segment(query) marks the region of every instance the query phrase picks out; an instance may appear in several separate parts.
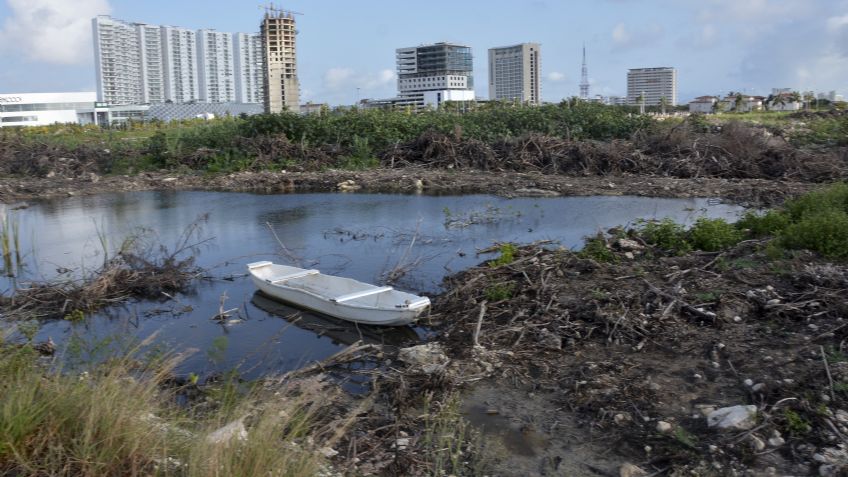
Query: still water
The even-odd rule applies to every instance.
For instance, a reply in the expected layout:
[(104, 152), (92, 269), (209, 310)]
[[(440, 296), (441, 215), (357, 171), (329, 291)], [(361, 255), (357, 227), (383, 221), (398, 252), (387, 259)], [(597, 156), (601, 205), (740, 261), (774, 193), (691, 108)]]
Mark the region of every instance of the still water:
[[(188, 225), (206, 215), (197, 263), (211, 277), (184, 294), (154, 302), (134, 302), (106, 310), (81, 322), (56, 321), (43, 325), (37, 337), (73, 345), (63, 351), (67, 357), (95, 354), (118, 338), (145, 338), (156, 332), (155, 342), (164, 350), (194, 350), (180, 365), (179, 372), (203, 375), (236, 367), (247, 377), (284, 372), (329, 355), (355, 340), (401, 344), (413, 342), (427, 333), (423, 328), (385, 331), (350, 326), (288, 308), (257, 295), (245, 272), (245, 263), (266, 260), (303, 266), (368, 282), (381, 282), (386, 272), (401, 264), (412, 270), (395, 286), (415, 293), (436, 294), (444, 277), (492, 257), (475, 255), (477, 250), (505, 241), (524, 243), (547, 239), (567, 248), (579, 248), (583, 237), (617, 225), (630, 224), (640, 218), (671, 218), (687, 224), (702, 216), (736, 218), (742, 208), (704, 199), (668, 199), (631, 197), (504, 198), (485, 195), (445, 196), (361, 194), (304, 194), (270, 195), (218, 192), (157, 192), (110, 194), (36, 202), (28, 208), (10, 212), (18, 222), (25, 265), (15, 279), (5, 278), (5, 290), (32, 280), (54, 279), (61, 272), (96, 269), (103, 261), (103, 249), (115, 250), (123, 239), (141, 227), (154, 231), (161, 243), (173, 248)], [(212, 320), (220, 308), (239, 309), (231, 314), (234, 322), (226, 326)]]

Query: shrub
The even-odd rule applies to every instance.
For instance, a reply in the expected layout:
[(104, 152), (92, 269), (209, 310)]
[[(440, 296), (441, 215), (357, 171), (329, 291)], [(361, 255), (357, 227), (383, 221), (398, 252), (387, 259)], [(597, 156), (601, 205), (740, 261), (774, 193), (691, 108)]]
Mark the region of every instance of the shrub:
[(826, 211), (836, 210), (848, 212), (848, 183), (838, 183), (817, 191), (810, 192), (796, 199), (787, 202), (786, 209), (790, 217), (794, 221), (798, 221), (806, 216)]
[(642, 221), (639, 232), (646, 242), (663, 250), (678, 254), (686, 253), (692, 249), (691, 244), (687, 241), (686, 232), (683, 226), (674, 222), (673, 220), (667, 218), (660, 221), (653, 220), (649, 221)]
[(761, 215), (754, 212), (748, 212), (736, 223), (736, 227), (741, 230), (749, 230), (751, 236), (756, 237), (771, 236), (776, 234), (786, 228), (790, 222), (790, 218), (785, 212), (776, 210), (771, 210)]
[(742, 240), (742, 233), (722, 218), (711, 219), (703, 217), (698, 219), (690, 231), (690, 241), (693, 247), (700, 250), (712, 252), (722, 250), (736, 244)]
[(848, 258), (848, 213), (842, 210), (829, 210), (820, 213), (807, 215), (800, 220), (788, 226), (779, 236), (780, 243), (787, 248), (813, 250), (829, 258)]
[(614, 263), (618, 261), (618, 257), (609, 248), (603, 234), (599, 233), (596, 237), (585, 238), (584, 248), (577, 254), (582, 258), (588, 258), (599, 262), (608, 263)]

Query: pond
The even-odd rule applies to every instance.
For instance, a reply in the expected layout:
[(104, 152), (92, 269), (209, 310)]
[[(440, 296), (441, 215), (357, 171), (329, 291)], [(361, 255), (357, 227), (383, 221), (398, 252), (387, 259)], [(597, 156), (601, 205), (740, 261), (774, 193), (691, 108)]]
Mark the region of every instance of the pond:
[[(618, 196), (612, 197), (505, 198), (485, 195), (443, 196), (372, 194), (260, 194), (192, 191), (172, 192), (155, 191), (111, 194), (35, 202), (29, 208), (8, 212), (18, 226), (23, 265), (15, 278), (4, 278), (6, 291), (28, 281), (53, 279), (63, 272), (95, 269), (103, 263), (104, 250), (113, 251), (141, 226), (155, 232), (162, 244), (173, 248), (188, 225), (205, 215), (201, 237), (209, 240), (201, 245), (196, 263), (210, 275), (187, 293), (156, 301), (132, 302), (108, 309), (79, 322), (59, 321), (44, 323), (36, 338), (56, 340), (67, 359), (95, 355), (123, 338), (143, 339), (155, 334), (154, 342), (164, 350), (195, 350), (180, 363), (179, 372), (203, 375), (236, 368), (246, 377), (285, 372), (317, 359), (323, 359), (356, 340), (406, 345), (427, 335), (424, 327), (382, 330), (363, 329), (282, 306), (257, 294), (246, 274), (245, 263), (262, 260), (299, 265), (368, 282), (381, 282), (389, 271), (399, 266), (410, 271), (395, 285), (407, 291), (432, 295), (439, 292), (442, 278), (495, 256), (476, 254), (496, 242), (552, 241), (554, 246), (580, 248), (583, 237), (617, 225), (631, 224), (639, 218), (671, 218), (687, 224), (702, 216), (735, 219), (743, 208), (705, 199), (668, 199)], [(231, 324), (220, 324), (212, 319), (222, 307), (235, 310)]]

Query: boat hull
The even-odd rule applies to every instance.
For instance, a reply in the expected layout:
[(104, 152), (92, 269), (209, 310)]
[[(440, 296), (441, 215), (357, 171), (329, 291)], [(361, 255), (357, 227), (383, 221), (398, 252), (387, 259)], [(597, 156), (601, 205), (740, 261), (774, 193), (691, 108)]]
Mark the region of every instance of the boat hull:
[(289, 304), (344, 320), (364, 324), (386, 326), (403, 326), (413, 323), (429, 305), (429, 300), (423, 299), (427, 304), (406, 308), (382, 308), (355, 306), (344, 302), (333, 301), (330, 297), (317, 295), (308, 291), (288, 286), (275, 284), (264, 278), (257, 276), (251, 269), (251, 278), (256, 287), (269, 297)]

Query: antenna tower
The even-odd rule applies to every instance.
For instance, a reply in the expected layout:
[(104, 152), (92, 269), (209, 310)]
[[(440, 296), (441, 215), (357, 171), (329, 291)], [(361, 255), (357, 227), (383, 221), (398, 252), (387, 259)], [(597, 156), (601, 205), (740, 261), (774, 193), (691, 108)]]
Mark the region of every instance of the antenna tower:
[(580, 87), (580, 98), (584, 100), (589, 100), (590, 88), (588, 73), (588, 69), (586, 59), (586, 53), (585, 42), (583, 48), (583, 52), (582, 71)]

